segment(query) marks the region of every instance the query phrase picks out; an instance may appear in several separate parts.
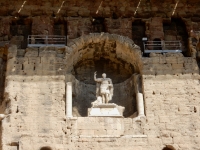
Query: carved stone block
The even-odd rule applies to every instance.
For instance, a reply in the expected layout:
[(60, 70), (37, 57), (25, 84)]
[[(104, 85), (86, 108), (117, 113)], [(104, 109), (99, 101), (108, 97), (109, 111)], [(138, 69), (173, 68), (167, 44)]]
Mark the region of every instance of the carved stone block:
[(123, 117), (124, 107), (120, 106), (117, 105), (113, 103), (108, 103), (110, 104), (94, 104), (93, 107), (88, 109), (88, 116), (92, 117), (93, 116), (98, 116), (113, 117)]

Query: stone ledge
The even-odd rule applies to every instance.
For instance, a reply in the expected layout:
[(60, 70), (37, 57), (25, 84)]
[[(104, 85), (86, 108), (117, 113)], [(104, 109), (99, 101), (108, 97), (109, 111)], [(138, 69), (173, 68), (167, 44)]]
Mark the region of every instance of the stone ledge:
[(79, 138), (147, 138), (147, 135), (126, 135), (122, 136), (118, 135), (98, 135), (94, 136), (88, 135), (80, 135)]
[(98, 135), (94, 136), (88, 135), (81, 135), (78, 137), (83, 138), (119, 138), (122, 136), (118, 135)]
[(123, 135), (125, 136), (121, 136), (121, 138), (147, 138), (147, 135)]

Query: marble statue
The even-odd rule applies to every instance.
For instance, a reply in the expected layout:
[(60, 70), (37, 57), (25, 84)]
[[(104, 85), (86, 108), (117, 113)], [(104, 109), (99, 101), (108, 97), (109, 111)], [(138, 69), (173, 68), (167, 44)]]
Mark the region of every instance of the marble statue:
[(97, 84), (96, 89), (96, 95), (97, 99), (93, 102), (92, 103), (92, 107), (90, 108), (88, 108), (88, 116), (91, 117), (97, 116), (106, 117), (123, 117), (123, 113), (125, 109), (125, 107), (121, 106), (116, 105), (118, 104), (112, 103), (108, 103), (112, 100), (114, 87), (113, 86), (112, 80), (110, 78), (106, 78), (106, 74), (104, 73), (102, 74), (102, 78), (96, 78), (97, 73), (95, 71), (94, 76), (94, 80), (95, 80)]
[(102, 74), (102, 78), (96, 78), (97, 73), (95, 71), (94, 76), (94, 80), (95, 80), (97, 84), (96, 90), (96, 94), (97, 100), (93, 103), (105, 103), (105, 104), (109, 102), (111, 99), (112, 101), (113, 91), (114, 88), (113, 87), (112, 80), (110, 78), (106, 78), (106, 74), (104, 73)]

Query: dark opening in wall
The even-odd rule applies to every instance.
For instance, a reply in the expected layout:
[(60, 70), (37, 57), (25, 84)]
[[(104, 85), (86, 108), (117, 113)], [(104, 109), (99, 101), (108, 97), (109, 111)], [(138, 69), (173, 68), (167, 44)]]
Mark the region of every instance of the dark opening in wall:
[(166, 147), (161, 150), (173, 150), (171, 149)]
[(140, 20), (135, 20), (132, 24), (132, 36), (133, 40), (136, 45), (140, 46), (141, 49), (144, 53), (144, 48), (142, 40), (143, 37), (145, 37), (145, 23)]
[(67, 35), (67, 31), (66, 22), (65, 21), (61, 19), (57, 19), (57, 21), (55, 18), (54, 23), (54, 35), (60, 35), (64, 36)]
[(156, 37), (153, 41), (154, 46), (153, 49), (154, 50), (162, 50), (161, 43), (161, 39), (157, 38)]
[(0, 103), (1, 105), (4, 99), (5, 83), (5, 79), (6, 75), (5, 77), (6, 72), (7, 60), (7, 48), (9, 47), (5, 46), (4, 47), (0, 47), (1, 54), (0, 59)]
[(15, 149), (19, 150), (19, 142), (12, 142), (10, 145), (10, 146), (15, 147), (17, 147)]
[(162, 150), (175, 150), (175, 148), (173, 148), (173, 147), (169, 145), (169, 146), (164, 147)]
[(46, 146), (47, 147), (43, 147), (39, 150), (52, 150), (50, 147)]
[(190, 56), (190, 55), (187, 50), (188, 46), (188, 35), (185, 23), (183, 21), (181, 18), (173, 18), (172, 17), (171, 22), (164, 22), (163, 24), (164, 36), (164, 40), (167, 41), (180, 41), (182, 45), (182, 50), (184, 55), (186, 56)]
[(30, 19), (18, 18), (14, 20), (13, 19), (11, 26), (10, 25), (11, 40), (11, 44), (13, 44), (17, 45), (19, 49), (25, 49), (27, 46), (27, 41), (28, 35), (32, 34), (31, 33), (31, 29), (32, 23)]
[[(113, 11), (112, 18), (113, 19), (118, 19), (118, 17), (116, 13), (114, 12)], [(115, 9), (116, 11), (116, 8)]]
[(104, 18), (99, 17), (97, 18), (93, 18), (92, 24), (93, 28), (93, 32), (98, 33), (105, 32), (105, 29)]

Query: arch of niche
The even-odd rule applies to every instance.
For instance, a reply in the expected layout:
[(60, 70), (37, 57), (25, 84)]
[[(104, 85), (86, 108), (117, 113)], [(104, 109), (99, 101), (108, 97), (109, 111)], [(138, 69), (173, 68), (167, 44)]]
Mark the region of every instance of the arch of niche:
[[(73, 66), (79, 62), (80, 61), (87, 58), (87, 59), (96, 57), (97, 54), (94, 52), (98, 50), (94, 48), (88, 49), (87, 48), (88, 45), (102, 43), (104, 44), (104, 52), (110, 54), (108, 53), (113, 53), (113, 55), (106, 56), (104, 55), (103, 57), (113, 57), (121, 59), (128, 63), (130, 63), (133, 67), (134, 65), (135, 72), (136, 72), (140, 73), (142, 65), (142, 62), (141, 57), (142, 59), (141, 51), (140, 47), (135, 44), (132, 40), (127, 37), (121, 36), (116, 34), (100, 33), (93, 33), (93, 34), (82, 36), (70, 42), (66, 48), (66, 50), (67, 72), (71, 72), (72, 69), (73, 71)], [(112, 52), (113, 49), (109, 49), (109, 46), (113, 43), (115, 43), (115, 52)]]

